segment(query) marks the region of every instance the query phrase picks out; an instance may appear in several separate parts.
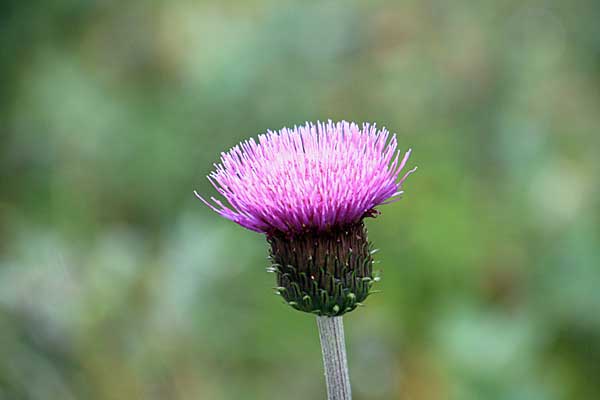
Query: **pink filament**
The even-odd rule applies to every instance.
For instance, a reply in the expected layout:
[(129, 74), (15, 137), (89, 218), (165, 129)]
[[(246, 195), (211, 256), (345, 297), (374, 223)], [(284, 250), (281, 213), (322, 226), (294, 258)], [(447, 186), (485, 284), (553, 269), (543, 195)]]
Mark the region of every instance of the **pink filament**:
[(213, 197), (208, 201), (195, 192), (196, 196), (220, 215), (254, 231), (268, 233), (276, 231), (292, 234), (308, 230), (323, 231), (336, 227), (358, 222), (378, 205), (394, 201), (402, 194), (401, 187), (403, 182), (416, 168), (409, 171), (399, 180), (399, 175), (411, 154), (409, 149), (400, 161), (395, 134), (391, 136), (386, 129), (377, 130), (376, 125), (364, 124), (362, 129), (353, 122), (307, 124), (293, 129), (284, 128), (277, 132), (270, 131), (258, 136), (258, 143), (252, 138), (221, 154), (221, 162), (208, 178), (219, 193), (228, 201), (228, 205)]

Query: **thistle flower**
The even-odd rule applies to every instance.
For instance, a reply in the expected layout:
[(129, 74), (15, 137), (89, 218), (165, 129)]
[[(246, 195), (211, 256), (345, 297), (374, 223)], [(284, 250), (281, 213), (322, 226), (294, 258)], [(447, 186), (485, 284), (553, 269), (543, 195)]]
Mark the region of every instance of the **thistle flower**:
[(410, 155), (410, 149), (400, 158), (396, 137), (384, 129), (377, 129), (375, 125), (365, 124), (361, 128), (353, 122), (323, 123), (311, 124), (259, 135), (258, 140), (250, 139), (221, 154), (221, 162), (207, 178), (229, 205), (214, 197), (207, 200), (195, 192), (196, 196), (217, 213), (248, 229), (265, 234), (271, 247), (272, 272), (277, 274), (277, 292), (295, 309), (323, 316), (338, 316), (352, 310), (366, 299), (374, 281), (372, 253), (363, 219), (378, 215), (377, 206), (397, 201), (403, 192), (401, 188), (404, 181), (416, 168), (400, 175)]

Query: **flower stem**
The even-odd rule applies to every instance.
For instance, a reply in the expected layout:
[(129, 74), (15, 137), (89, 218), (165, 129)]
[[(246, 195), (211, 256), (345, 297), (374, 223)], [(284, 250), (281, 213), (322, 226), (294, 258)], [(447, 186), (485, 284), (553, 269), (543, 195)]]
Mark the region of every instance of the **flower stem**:
[(343, 321), (341, 316), (334, 317), (318, 316), (317, 321), (323, 357), (328, 397), (328, 400), (351, 400), (351, 389), (347, 361), (344, 336)]

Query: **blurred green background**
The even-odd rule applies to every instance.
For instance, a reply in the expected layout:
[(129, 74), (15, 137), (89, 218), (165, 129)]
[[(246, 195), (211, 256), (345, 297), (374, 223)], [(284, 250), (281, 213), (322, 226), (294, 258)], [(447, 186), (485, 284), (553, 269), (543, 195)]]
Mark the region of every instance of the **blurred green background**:
[(273, 294), (274, 276), (265, 272), (267, 248), (264, 238), (217, 216), (195, 199), (191, 191), (215, 194), (205, 178), (222, 151), (263, 131), (321, 119), (372, 121), (399, 134), (400, 148), (414, 148), (410, 164), (420, 170), (406, 181), (404, 200), (381, 208), (383, 215), (368, 222), (371, 240), (378, 246), (383, 291), (344, 319), (355, 399), (512, 399), (516, 400), (593, 399), (600, 393), (600, 162), (600, 3), (596, 1), (332, 1), (320, 2), (260, 1), (11, 1), (0, 4), (0, 399), (320, 399), (326, 396), (315, 318), (289, 309)]

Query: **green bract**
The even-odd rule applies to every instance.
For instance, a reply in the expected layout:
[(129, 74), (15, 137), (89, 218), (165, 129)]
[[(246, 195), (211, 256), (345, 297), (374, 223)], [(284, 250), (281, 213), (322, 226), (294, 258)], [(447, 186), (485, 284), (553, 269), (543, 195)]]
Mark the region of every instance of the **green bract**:
[(267, 239), (271, 246), (270, 257), (273, 264), (268, 270), (277, 274), (277, 291), (289, 305), (298, 310), (323, 316), (338, 316), (353, 310), (367, 298), (376, 279), (373, 274), (373, 254), (364, 223), (360, 223), (324, 233), (307, 233), (300, 236), (288, 237), (281, 235), (269, 235)]

